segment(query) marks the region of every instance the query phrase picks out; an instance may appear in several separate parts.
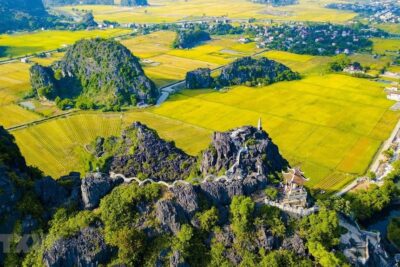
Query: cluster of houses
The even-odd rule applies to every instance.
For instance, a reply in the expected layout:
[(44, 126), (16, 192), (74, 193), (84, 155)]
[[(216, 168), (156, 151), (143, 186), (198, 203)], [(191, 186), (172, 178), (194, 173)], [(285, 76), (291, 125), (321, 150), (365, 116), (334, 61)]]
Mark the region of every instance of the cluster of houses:
[(268, 48), (288, 51), (292, 51), (301, 53), (326, 55), (339, 54), (339, 53), (350, 54), (356, 50), (368, 45), (368, 41), (366, 39), (379, 36), (381, 33), (373, 29), (368, 28), (362, 29), (356, 29), (334, 25), (325, 24), (317, 25), (308, 25), (301, 23), (293, 23), (276, 26), (267, 26), (257, 28), (257, 35), (256, 39), (258, 48)]
[(368, 18), (369, 22), (384, 23), (400, 23), (400, 7), (396, 0), (382, 0), (380, 1), (369, 1), (365, 3), (355, 2), (357, 3), (336, 3), (328, 4), (327, 7), (330, 8), (344, 10), (350, 10), (359, 13)]

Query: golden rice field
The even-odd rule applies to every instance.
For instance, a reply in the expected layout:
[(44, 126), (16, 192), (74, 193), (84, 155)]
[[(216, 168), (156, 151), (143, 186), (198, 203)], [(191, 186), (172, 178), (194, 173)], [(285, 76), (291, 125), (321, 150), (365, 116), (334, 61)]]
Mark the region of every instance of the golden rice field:
[(247, 56), (259, 51), (256, 47), (255, 43), (242, 44), (237, 41), (238, 36), (219, 36), (215, 37), (210, 41), (191, 49), (174, 49), (171, 47), (176, 35), (176, 32), (166, 31), (159, 31), (147, 35), (130, 38), (120, 42), (133, 52), (132, 53), (142, 59), (142, 64), (147, 75), (155, 82), (157, 86), (163, 86), (176, 81), (184, 79), (186, 72), (201, 67), (215, 68), (229, 63), (239, 57)]
[[(351, 176), (346, 177), (345, 172), (354, 175), (364, 173), (382, 141), (387, 139), (400, 114), (388, 111), (393, 102), (386, 100), (380, 84), (342, 75), (327, 75), (325, 76), (312, 76), (299, 81), (278, 83), (264, 88), (256, 88), (238, 87), (231, 90), (227, 93), (222, 93), (210, 91), (187, 91), (175, 96), (169, 101), (160, 107), (154, 110), (154, 113), (184, 122), (200, 126), (207, 129), (224, 130), (237, 126), (247, 124), (254, 124), (261, 115), (264, 121), (264, 126), (292, 164), (300, 164), (311, 178), (310, 186), (326, 189), (336, 189), (348, 182)], [(339, 179), (333, 185), (333, 177)]]
[[(22, 152), (30, 164), (37, 166), (53, 177), (57, 177), (70, 171), (74, 170), (83, 172), (85, 167), (82, 156), (85, 151), (84, 145), (93, 141), (98, 136), (102, 136), (119, 135), (122, 129), (135, 121), (141, 121), (151, 127), (157, 129), (160, 136), (166, 139), (176, 141), (177, 146), (185, 148), (188, 153), (195, 154), (207, 145), (210, 134), (210, 131), (202, 128), (159, 116), (148, 112), (138, 111), (137, 112), (119, 113), (114, 114), (94, 113), (85, 113), (55, 120), (33, 126), (12, 132), (15, 137)], [(196, 141), (192, 140), (194, 136), (198, 139)]]
[[(237, 42), (237, 36), (218, 37), (213, 40), (195, 48), (190, 50), (179, 50), (171, 48), (171, 44), (175, 37), (175, 33), (168, 31), (161, 31), (146, 35), (135, 37), (120, 41), (126, 46), (137, 56), (141, 58), (146, 73), (158, 86), (162, 86), (184, 78), (187, 71), (200, 67), (205, 67), (214, 68), (230, 62), (236, 58), (241, 56), (248, 55), (256, 51), (254, 44), (241, 44)], [(0, 110), (3, 114), (0, 118), (0, 124), (9, 127), (28, 122), (39, 116), (14, 105), (30, 88), (29, 79), (29, 72), (30, 64), (17, 62), (0, 65)], [(53, 53), (50, 58), (32, 58), (31, 61), (37, 63), (45, 65), (49, 65), (63, 56), (63, 53)], [(51, 115), (55, 112), (53, 108), (38, 106), (37, 111), (45, 115)], [(8, 112), (11, 107), (19, 111), (10, 116)], [(145, 49), (150, 44), (151, 49)], [(2, 106), (12, 104), (6, 108)]]
[(325, 71), (324, 67), (331, 59), (328, 57), (319, 56), (303, 55), (295, 54), (287, 52), (281, 51), (269, 51), (262, 54), (262, 56), (272, 59), (286, 65), (293, 70), (299, 72), (303, 74), (308, 73), (322, 73)]
[(12, 57), (22, 56), (40, 52), (60, 48), (66, 45), (70, 45), (82, 38), (103, 37), (113, 37), (125, 34), (128, 34), (132, 31), (125, 29), (108, 29), (106, 30), (93, 30), (89, 31), (85, 30), (81, 31), (65, 31), (49, 30), (26, 33), (6, 34), (0, 35), (0, 46), (6, 47), (5, 55), (1, 59)]
[(370, 40), (374, 41), (373, 42), (373, 51), (379, 54), (381, 54), (393, 52), (398, 52), (400, 48), (400, 40), (398, 39), (386, 39), (378, 38), (374, 38)]
[(30, 88), (29, 81), (29, 69), (30, 65), (23, 63), (15, 62), (17, 63), (12, 63), (0, 65), (0, 106), (12, 103), (12, 102), (17, 100), (20, 96)]
[(16, 104), (10, 104), (8, 105), (4, 105), (0, 106), (0, 117), (1, 125), (5, 127), (9, 127), (26, 123), (32, 122), (42, 118), (41, 116), (37, 114), (27, 110), (21, 107)]
[(37, 63), (44, 66), (48, 66), (55, 62), (56, 61), (60, 60), (64, 55), (64, 53), (62, 52), (56, 52), (51, 54), (51, 57), (46, 57), (42, 58), (38, 57), (32, 58), (31, 59), (32, 62)]
[(194, 155), (207, 146), (212, 131), (221, 131), (247, 124), (255, 125), (259, 117), (263, 119), (264, 127), (280, 148), (281, 152), (294, 165), (299, 165), (311, 179), (308, 186), (328, 190), (334, 190), (342, 187), (357, 175), (364, 173), (381, 144), (389, 136), (400, 115), (389, 110), (393, 102), (386, 100), (381, 86), (374, 82), (342, 75), (313, 75), (299, 81), (283, 82), (261, 88), (235, 87), (225, 93), (208, 90), (185, 91), (176, 95), (159, 107), (150, 108), (145, 111), (132, 111), (121, 114), (87, 113), (50, 121), (23, 129), (12, 131), (29, 163), (39, 167), (55, 177), (72, 170), (83, 170), (84, 166), (80, 158), (85, 145), (99, 135), (118, 134), (121, 128), (136, 120), (142, 121), (158, 131), (162, 137), (176, 142), (177, 146)]
[(375, 26), (380, 29), (381, 29), (390, 33), (399, 34), (400, 32), (400, 24), (390, 23), (386, 24), (379, 24)]
[[(117, 21), (121, 23), (150, 23), (175, 22), (181, 20), (188, 20), (205, 16), (209, 17), (220, 16), (225, 16), (236, 19), (247, 19), (251, 17), (259, 19), (268, 19), (292, 21), (313, 21), (334, 22), (341, 23), (355, 18), (355, 13), (324, 8), (324, 6), (331, 1), (325, 0), (300, 0), (298, 5), (279, 7), (272, 7), (267, 5), (257, 4), (244, 0), (222, 0), (217, 2), (210, 0), (192, 0), (188, 1), (162, 0), (154, 0), (150, 2), (150, 6), (144, 7), (97, 6), (80, 6), (80, 8), (93, 11), (96, 20), (100, 21), (107, 20)], [(65, 12), (72, 12), (72, 6), (58, 8)]]

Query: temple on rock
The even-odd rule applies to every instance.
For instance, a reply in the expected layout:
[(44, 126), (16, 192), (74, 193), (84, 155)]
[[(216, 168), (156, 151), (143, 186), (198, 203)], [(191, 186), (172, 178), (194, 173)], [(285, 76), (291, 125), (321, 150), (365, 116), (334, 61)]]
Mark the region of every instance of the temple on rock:
[(291, 206), (298, 207), (307, 207), (307, 192), (304, 187), (304, 183), (308, 181), (303, 172), (298, 168), (289, 168), (287, 172), (283, 172), (283, 192), (284, 196), (282, 200), (282, 204), (287, 204)]

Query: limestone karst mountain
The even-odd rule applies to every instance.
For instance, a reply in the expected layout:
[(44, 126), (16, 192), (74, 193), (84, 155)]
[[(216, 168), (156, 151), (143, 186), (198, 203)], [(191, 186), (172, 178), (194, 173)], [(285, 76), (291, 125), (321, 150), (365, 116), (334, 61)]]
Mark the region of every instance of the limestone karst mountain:
[(125, 105), (135, 105), (140, 102), (149, 103), (154, 103), (159, 94), (158, 90), (154, 84), (145, 74), (137, 58), (125, 47), (116, 41), (96, 38), (98, 39), (84, 39), (79, 41), (69, 48), (62, 59), (49, 67), (34, 65), (31, 69), (31, 81), (33, 92), (39, 97), (54, 100), (57, 98), (61, 101), (64, 100), (71, 100), (77, 107), (86, 108), (104, 108), (111, 109)]
[[(280, 194), (279, 184), (280, 174), (288, 166), (288, 162), (280, 155), (279, 150), (259, 123), (258, 127), (246, 126), (213, 135), (211, 145), (196, 159), (175, 148), (174, 144), (160, 139), (155, 131), (137, 121), (117, 138), (97, 139), (90, 148), (96, 157), (111, 163), (108, 171), (119, 171), (134, 175), (141, 169), (143, 175), (138, 180), (105, 172), (90, 172), (82, 179), (76, 173), (54, 180), (27, 166), (12, 138), (4, 129), (0, 127), (0, 183), (2, 191), (0, 213), (3, 222), (0, 226), (0, 233), (34, 234), (44, 231), (45, 235), (41, 243), (34, 243), (29, 254), (18, 254), (14, 245), (10, 254), (0, 256), (1, 263), (18, 262), (27, 266), (92, 266), (94, 262), (98, 264), (123, 264), (131, 266), (203, 266), (220, 261), (229, 265), (241, 265), (251, 254), (255, 261), (270, 262), (272, 256), (290, 263), (286, 266), (311, 266), (317, 262), (309, 250), (310, 242), (315, 242), (314, 226), (308, 224), (315, 221), (327, 226), (325, 235), (330, 236), (336, 251), (352, 251), (348, 233), (341, 234), (336, 213), (323, 206), (320, 212), (302, 220), (267, 204), (264, 200), (267, 191), (276, 190)], [(382, 249), (366, 248), (370, 253), (375, 253), (380, 257), (367, 257), (367, 262), (390, 263)], [(197, 170), (198, 179), (184, 180), (192, 169)], [(343, 261), (335, 256), (337, 252), (326, 252), (337, 261)], [(160, 166), (171, 180), (165, 181)], [(339, 247), (340, 235), (346, 243)], [(20, 222), (22, 227), (22, 233), (17, 226)], [(146, 183), (137, 183), (146, 178)]]

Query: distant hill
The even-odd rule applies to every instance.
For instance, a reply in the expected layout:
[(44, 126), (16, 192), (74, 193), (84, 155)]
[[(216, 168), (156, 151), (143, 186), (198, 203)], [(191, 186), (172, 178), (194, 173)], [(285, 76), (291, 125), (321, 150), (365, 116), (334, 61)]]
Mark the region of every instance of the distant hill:
[[(46, 6), (55, 6), (72, 5), (76, 5), (80, 4), (87, 5), (118, 5), (115, 0), (43, 0), (43, 1)], [(119, 5), (123, 6), (143, 6), (148, 5), (148, 4), (147, 0), (121, 0), (119, 4)]]
[(48, 21), (49, 16), (45, 9), (41, 0), (0, 0), (0, 14), (1, 18), (0, 23), (0, 33), (9, 31), (22, 30), (30, 30), (48, 26), (51, 22)]
[(206, 68), (201, 68), (187, 73), (186, 78), (186, 87), (189, 89), (195, 89), (215, 87), (220, 87), (244, 84), (248, 86), (267, 85), (281, 81), (288, 81), (300, 79), (300, 75), (281, 63), (263, 57), (259, 59), (255, 59), (250, 57), (243, 57), (222, 68), (220, 75), (214, 79), (211, 75), (211, 70)]
[(154, 103), (159, 93), (153, 82), (145, 76), (144, 72), (139, 63), (139, 59), (132, 55), (128, 49), (116, 41), (97, 38), (98, 39), (88, 39), (79, 41), (69, 48), (61, 61), (57, 62), (50, 67), (45, 67), (38, 65), (31, 67), (31, 82), (33, 91), (38, 97), (53, 100), (63, 109), (74, 106), (84, 109), (101, 108), (109, 110), (111, 109), (115, 110), (125, 105), (134, 105), (138, 102), (150, 103)]

